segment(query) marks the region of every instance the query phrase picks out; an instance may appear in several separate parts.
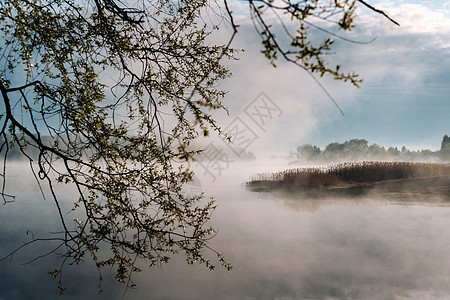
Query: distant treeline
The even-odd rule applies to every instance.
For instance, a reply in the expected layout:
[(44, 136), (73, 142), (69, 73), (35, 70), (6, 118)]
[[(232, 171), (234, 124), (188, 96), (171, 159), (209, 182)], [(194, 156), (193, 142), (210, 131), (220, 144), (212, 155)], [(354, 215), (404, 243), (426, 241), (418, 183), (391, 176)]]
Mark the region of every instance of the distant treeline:
[(323, 150), (316, 146), (309, 144), (297, 147), (297, 151), (293, 154), (300, 162), (324, 162), (322, 163), (337, 162), (360, 161), (366, 160), (389, 161), (450, 161), (450, 139), (448, 135), (445, 135), (441, 143), (441, 149), (436, 151), (432, 151), (428, 149), (412, 151), (408, 149), (404, 146), (400, 149), (393, 147), (386, 148), (376, 144), (369, 145), (368, 141), (364, 139), (353, 139), (342, 143), (336, 142), (328, 144)]
[[(23, 135), (23, 136), (18, 135), (17, 139), (16, 139), (10, 135), (0, 135), (0, 159), (6, 159), (15, 161), (18, 160), (27, 160), (30, 158), (33, 160), (37, 160), (39, 156), (40, 151), (36, 144), (29, 138)], [(66, 149), (66, 142), (60, 137), (55, 138), (50, 136), (42, 135), (41, 134), (40, 138), (43, 144), (49, 147), (55, 148), (62, 150)]]
[[(2, 158), (6, 157), (9, 160), (22, 160), (27, 159), (27, 156), (33, 159), (37, 159), (39, 152), (38, 148), (32, 142), (28, 143), (28, 139), (25, 143), (25, 136), (18, 143), (13, 137), (8, 135), (5, 141), (5, 136), (0, 135), (0, 157)], [(44, 136), (42, 138), (45, 142), (49, 142), (51, 139)], [(24, 147), (19, 146), (19, 143), (22, 144), (29, 144)]]
[[(192, 142), (190, 151), (196, 151), (200, 152), (195, 156), (196, 162), (207, 161), (211, 162), (213, 161), (217, 162), (220, 161), (226, 164), (232, 161), (252, 161), (256, 159), (255, 154), (244, 149), (240, 149), (240, 153), (236, 153), (228, 146), (220, 141), (216, 143), (210, 143), (208, 146), (198, 145)], [(5, 142), (5, 136), (0, 135), (0, 159), (5, 158), (5, 153), (8, 160), (26, 160), (30, 158), (33, 160), (37, 160), (39, 155), (39, 148), (31, 141), (27, 139), (26, 143), (25, 140), (19, 140), (19, 143), (11, 136), (7, 134)], [(55, 138), (44, 135), (40, 137), (44, 144), (54, 148), (57, 144), (60, 149), (66, 149), (67, 147), (66, 142), (61, 138)], [(26, 144), (26, 147), (18, 146), (21, 145)], [(85, 150), (84, 155), (89, 156)]]

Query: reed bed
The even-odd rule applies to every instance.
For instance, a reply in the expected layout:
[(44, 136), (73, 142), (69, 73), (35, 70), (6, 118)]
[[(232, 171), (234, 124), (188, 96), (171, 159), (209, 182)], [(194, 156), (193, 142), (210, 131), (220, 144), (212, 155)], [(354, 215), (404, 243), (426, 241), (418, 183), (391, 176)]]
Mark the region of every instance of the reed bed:
[(403, 162), (352, 162), (350, 163), (343, 163), (326, 167), (296, 168), (274, 173), (261, 173), (253, 176), (247, 184), (248, 187), (255, 190), (270, 189), (281, 187), (293, 188), (297, 187), (306, 188), (323, 188), (343, 186), (351, 184), (371, 183), (389, 180), (430, 177), (450, 176), (450, 164), (425, 163)]

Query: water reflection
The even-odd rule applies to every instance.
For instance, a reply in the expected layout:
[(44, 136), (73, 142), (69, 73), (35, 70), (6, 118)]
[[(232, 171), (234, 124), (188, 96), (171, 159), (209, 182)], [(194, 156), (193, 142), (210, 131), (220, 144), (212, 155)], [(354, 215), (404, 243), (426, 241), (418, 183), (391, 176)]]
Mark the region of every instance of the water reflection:
[(264, 196), (258, 198), (271, 198), (276, 204), (280, 203), (293, 210), (308, 212), (315, 212), (325, 207), (332, 206), (357, 207), (367, 207), (390, 206), (409, 206), (432, 207), (437, 207), (450, 208), (450, 202), (439, 198), (426, 198), (426, 199), (417, 197), (408, 199), (400, 199), (393, 197), (386, 196), (356, 197), (345, 198), (341, 197), (337, 198), (307, 198), (295, 197), (287, 195), (272, 195), (270, 196)]
[[(210, 272), (202, 266), (186, 266), (183, 257), (177, 257), (170, 263), (159, 269), (148, 269), (134, 277), (138, 288), (127, 292), (125, 299), (350, 299), (448, 299), (450, 295), (450, 233), (450, 208), (423, 206), (427, 201), (415, 202), (411, 205), (392, 205), (391, 199), (344, 199), (306, 200), (269, 196), (259, 197), (241, 188), (244, 172), (240, 168), (238, 173), (231, 173), (215, 185), (206, 184), (201, 177), (202, 187), (207, 195), (215, 195), (219, 206), (213, 217), (213, 226), (219, 229), (219, 234), (212, 242), (213, 247), (220, 250), (235, 267), (230, 272), (220, 269)], [(0, 298), (11, 299), (60, 299), (55, 283), (44, 273), (55, 263), (51, 258), (23, 267), (19, 256), (11, 264), (3, 262), (0, 266)], [(2, 244), (2, 253), (15, 243), (19, 243), (25, 238), (25, 230), (31, 226), (41, 233), (51, 231), (56, 224), (49, 216), (52, 210), (51, 203), (36, 200), (35, 190), (30, 189), (28, 203), (1, 206), (0, 211), (0, 237)], [(71, 280), (65, 299), (121, 299), (123, 290), (122, 286), (105, 281), (105, 296), (96, 295), (97, 275), (93, 266), (89, 264), (67, 270), (67, 281)], [(33, 203), (38, 203), (32, 210), (29, 206)]]

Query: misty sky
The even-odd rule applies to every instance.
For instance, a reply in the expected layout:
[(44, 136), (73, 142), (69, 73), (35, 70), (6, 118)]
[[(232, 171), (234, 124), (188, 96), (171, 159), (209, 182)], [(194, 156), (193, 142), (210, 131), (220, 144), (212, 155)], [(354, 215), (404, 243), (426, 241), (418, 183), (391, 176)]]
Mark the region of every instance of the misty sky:
[[(245, 2), (231, 1), (236, 23), (240, 26), (232, 47), (246, 50), (236, 55), (238, 60), (226, 62), (234, 75), (222, 82), (220, 87), (229, 92), (223, 102), (230, 112), (230, 116), (220, 113), (215, 115), (223, 129), (229, 127), (237, 117), (245, 116), (245, 110), (260, 93), (265, 93), (277, 106), (276, 117), (262, 129), (247, 119), (242, 119), (254, 133), (255, 139), (244, 148), (258, 155), (263, 154), (286, 155), (302, 144), (313, 144), (322, 148), (328, 144), (358, 138), (387, 147), (392, 146), (404, 146), (414, 150), (426, 148), (438, 150), (444, 134), (450, 134), (450, 31), (450, 1), (380, 1), (370, 0), (371, 4), (384, 11), (402, 26), (397, 26), (381, 15), (361, 6), (357, 11), (356, 26), (351, 32), (334, 31), (348, 39), (360, 42), (373, 42), (362, 44), (351, 43), (336, 38), (332, 53), (327, 58), (330, 63), (340, 64), (345, 72), (356, 72), (365, 80), (358, 89), (348, 83), (339, 82), (329, 78), (320, 78), (321, 83), (333, 97), (342, 109), (344, 116), (306, 72), (293, 65), (277, 61), (278, 68), (273, 68), (260, 52), (262, 48), (260, 39), (256, 33)], [(221, 22), (218, 37), (225, 42), (230, 33), (225, 30), (226, 22)], [(309, 33), (322, 39), (324, 33), (313, 29)], [(214, 142), (222, 143), (213, 137)]]
[(347, 38), (362, 42), (376, 39), (368, 44), (355, 44), (336, 39), (335, 53), (329, 56), (330, 61), (339, 63), (345, 71), (359, 73), (364, 80), (359, 90), (350, 84), (338, 82), (331, 79), (321, 78), (321, 82), (337, 102), (344, 112), (344, 117), (326, 95), (312, 79), (300, 69), (280, 61), (275, 70), (259, 52), (261, 46), (250, 19), (245, 13), (239, 14), (239, 8), (235, 8), (236, 19), (241, 28), (233, 46), (247, 50), (237, 56), (241, 59), (230, 64), (234, 76), (222, 84), (229, 91), (224, 102), (230, 108), (231, 116), (220, 120), (224, 126), (241, 113), (245, 106), (263, 92), (278, 105), (282, 112), (264, 131), (256, 129), (258, 137), (247, 149), (254, 153), (286, 153), (307, 142), (323, 147), (332, 142), (342, 142), (354, 138), (365, 138), (370, 142), (386, 146), (406, 146), (411, 149), (427, 148), (437, 150), (444, 134), (450, 134), (450, 33), (450, 1), (369, 1), (376, 7), (383, 10), (399, 23), (400, 28), (382, 16), (366, 9), (357, 10), (356, 27), (350, 34), (339, 32)]

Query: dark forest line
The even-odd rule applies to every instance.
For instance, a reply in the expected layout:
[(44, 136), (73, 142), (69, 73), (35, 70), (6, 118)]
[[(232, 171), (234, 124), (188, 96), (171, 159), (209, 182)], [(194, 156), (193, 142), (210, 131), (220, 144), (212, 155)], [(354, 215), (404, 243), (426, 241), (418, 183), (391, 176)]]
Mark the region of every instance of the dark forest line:
[(311, 144), (306, 144), (302, 146), (298, 146), (295, 153), (291, 153), (298, 161), (299, 163), (306, 162), (322, 163), (360, 161), (366, 160), (385, 161), (450, 161), (450, 139), (448, 135), (444, 135), (441, 144), (441, 148), (435, 152), (428, 149), (413, 151), (408, 149), (404, 146), (399, 149), (396, 147), (390, 147), (386, 148), (375, 143), (371, 144), (365, 139), (352, 139), (342, 143), (336, 142), (330, 143), (323, 149)]

